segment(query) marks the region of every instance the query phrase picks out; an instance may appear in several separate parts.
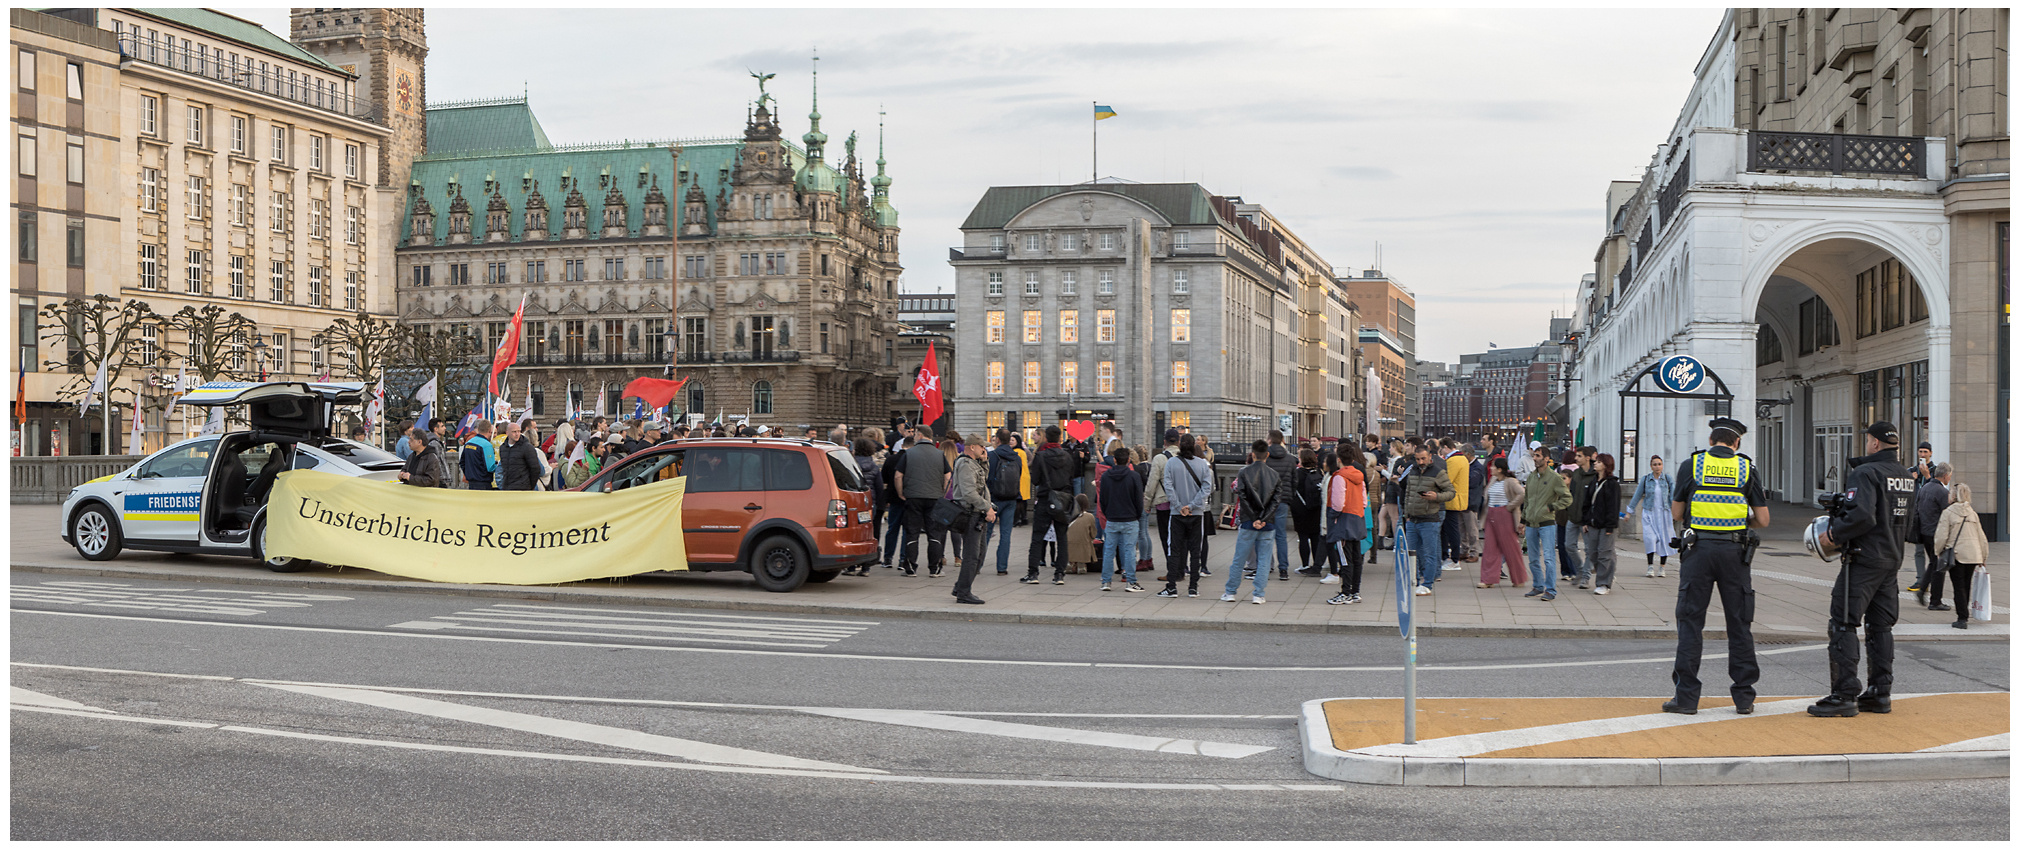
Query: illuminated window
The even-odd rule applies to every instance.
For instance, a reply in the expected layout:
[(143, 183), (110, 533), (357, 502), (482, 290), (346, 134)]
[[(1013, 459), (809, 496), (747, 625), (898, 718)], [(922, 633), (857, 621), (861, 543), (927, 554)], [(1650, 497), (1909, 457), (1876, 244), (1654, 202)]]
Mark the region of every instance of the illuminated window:
[(988, 364), (987, 373), (987, 386), (986, 393), (994, 395), (1002, 395), (1005, 390), (1005, 364), (1000, 361), (993, 361)]
[(1023, 321), (1023, 342), (1029, 344), (1042, 342), (1042, 312), (1035, 310), (1027, 310), (1022, 313)]
[(1007, 411), (985, 411), (985, 418), (986, 427), (992, 431), (1005, 428), (1007, 424)]
[(1169, 427), (1190, 427), (1190, 412), (1186, 411), (1173, 411), (1168, 414), (1168, 423)]
[(1176, 342), (1190, 342), (1190, 309), (1175, 309), (1171, 311), (1172, 323), (1171, 341)]
[(1116, 319), (1115, 310), (1111, 309), (1097, 310), (1097, 342), (1106, 343), (1115, 342), (1116, 336), (1115, 323)]
[(1034, 395), (1041, 393), (1041, 364), (1036, 361), (1025, 361), (1023, 367), (1023, 394)]
[(986, 311), (986, 321), (985, 342), (990, 343), (1003, 343), (1005, 339), (1005, 312), (1000, 310)]
[(1114, 362), (1110, 361), (1102, 361), (1097, 364), (1097, 394), (1113, 394), (1115, 390)]
[(1177, 394), (1189, 394), (1190, 387), (1189, 372), (1189, 361), (1174, 361), (1172, 365), (1172, 393)]
[(1078, 343), (1078, 310), (1063, 310), (1060, 314), (1060, 343)]
[(1078, 361), (1068, 361), (1060, 363), (1060, 393), (1070, 394), (1079, 392), (1078, 387)]

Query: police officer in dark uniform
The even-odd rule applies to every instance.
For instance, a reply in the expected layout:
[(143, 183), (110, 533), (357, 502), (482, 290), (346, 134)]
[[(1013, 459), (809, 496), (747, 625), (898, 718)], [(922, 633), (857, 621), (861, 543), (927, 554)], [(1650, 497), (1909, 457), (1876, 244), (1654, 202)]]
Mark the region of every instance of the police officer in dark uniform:
[[(1899, 435), (1893, 424), (1880, 420), (1866, 429), (1866, 456), (1852, 460), (1841, 510), (1835, 510), (1828, 531), (1818, 536), (1821, 542), (1841, 549), (1842, 568), (1832, 589), (1828, 643), (1831, 694), (1807, 709), (1814, 717), (1853, 717), (1864, 712), (1887, 713), (1891, 710), (1893, 643), (1892, 629), (1898, 617), (1897, 573), (1901, 565), (1915, 487), (1914, 479), (1896, 457)], [(1862, 694), (1859, 687), (1857, 630), (1863, 620), (1866, 632), (1868, 687)]]
[(1738, 714), (1752, 714), (1756, 693), (1754, 686), (1760, 675), (1750, 628), (1753, 611), (1750, 564), (1760, 538), (1748, 526), (1766, 526), (1770, 520), (1764, 490), (1752, 459), (1736, 451), (1746, 427), (1735, 419), (1722, 417), (1711, 420), (1711, 449), (1695, 453), (1679, 471), (1671, 512), (1682, 538), (1674, 543), (1682, 552), (1680, 578), (1675, 614), (1679, 639), (1673, 674), (1675, 697), (1661, 706), (1664, 712), (1695, 715), (1702, 687), (1698, 675), (1702, 652), (1702, 631), (1714, 584), (1717, 588), (1725, 617), (1733, 701)]

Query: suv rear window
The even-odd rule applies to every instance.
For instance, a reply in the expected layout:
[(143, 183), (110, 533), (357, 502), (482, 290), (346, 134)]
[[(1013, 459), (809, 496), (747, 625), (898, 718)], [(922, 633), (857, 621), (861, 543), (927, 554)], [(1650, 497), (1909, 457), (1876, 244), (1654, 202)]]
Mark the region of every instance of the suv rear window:
[(833, 476), (839, 489), (857, 492), (869, 490), (867, 486), (862, 480), (859, 467), (851, 453), (841, 449), (833, 449), (826, 452)]
[(810, 465), (804, 453), (792, 450), (764, 450), (765, 462), (766, 489), (776, 491), (793, 491), (810, 490), (813, 486), (813, 478)]

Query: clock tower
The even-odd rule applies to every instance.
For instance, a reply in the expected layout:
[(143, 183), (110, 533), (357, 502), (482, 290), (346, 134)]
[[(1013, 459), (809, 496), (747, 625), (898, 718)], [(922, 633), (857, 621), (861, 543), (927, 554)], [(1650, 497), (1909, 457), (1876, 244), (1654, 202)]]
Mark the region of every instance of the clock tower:
[(358, 75), (357, 91), (375, 110), (374, 120), (390, 130), (379, 160), (375, 181), (380, 189), (395, 189), (403, 199), (413, 161), (426, 150), (425, 87), (425, 60), (427, 53), (423, 8), (295, 8), (291, 10), (291, 41), (305, 50)]

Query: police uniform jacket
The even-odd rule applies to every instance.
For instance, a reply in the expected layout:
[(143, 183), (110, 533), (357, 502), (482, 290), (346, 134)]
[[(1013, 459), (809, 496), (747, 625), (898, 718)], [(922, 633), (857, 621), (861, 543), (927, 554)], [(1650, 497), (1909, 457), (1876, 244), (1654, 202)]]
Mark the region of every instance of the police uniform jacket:
[[(1677, 482), (1672, 501), (1686, 505), (1685, 520), (1679, 528), (1691, 528), (1689, 506), (1693, 495), (1699, 488), (1696, 473), (1698, 454), (1706, 454), (1718, 458), (1743, 458), (1750, 469), (1747, 479), (1740, 487), (1746, 505), (1750, 508), (1763, 507), (1767, 503), (1758, 468), (1753, 463), (1751, 458), (1729, 447), (1716, 445), (1709, 449), (1692, 455), (1677, 473)], [(1746, 527), (1743, 521), (1738, 531)]]
[(1896, 461), (1896, 449), (1887, 448), (1853, 461), (1845, 494), (1851, 505), (1844, 515), (1831, 520), (1830, 537), (1847, 551), (1855, 544), (1861, 551), (1859, 560), (1898, 566), (1901, 561), (1914, 493), (1914, 482), (1910, 473)]

